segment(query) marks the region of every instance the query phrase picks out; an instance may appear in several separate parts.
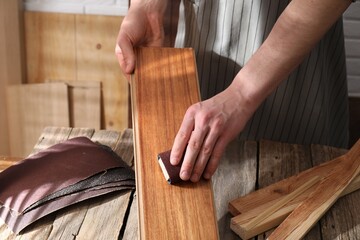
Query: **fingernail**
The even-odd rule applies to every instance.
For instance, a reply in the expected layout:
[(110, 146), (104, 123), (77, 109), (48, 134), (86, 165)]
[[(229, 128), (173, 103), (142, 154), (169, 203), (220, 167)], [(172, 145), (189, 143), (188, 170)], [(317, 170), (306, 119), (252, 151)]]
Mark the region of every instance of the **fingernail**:
[(186, 171), (182, 171), (180, 175), (181, 179), (184, 180), (188, 180), (189, 178), (190, 177), (188, 172)]
[(206, 173), (202, 176), (206, 179), (210, 179), (211, 177), (211, 175), (207, 173)]
[(199, 175), (197, 174), (193, 174), (191, 177), (191, 181), (193, 182), (197, 182), (199, 179)]

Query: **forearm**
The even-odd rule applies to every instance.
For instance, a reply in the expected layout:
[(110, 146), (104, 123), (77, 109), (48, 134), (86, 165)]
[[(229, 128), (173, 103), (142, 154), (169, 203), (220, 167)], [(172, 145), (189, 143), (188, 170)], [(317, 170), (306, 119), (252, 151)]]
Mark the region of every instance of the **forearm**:
[(351, 0), (330, 0), (326, 1), (300, 0), (292, 0), (279, 18), (268, 37), (258, 50), (249, 60), (235, 78), (232, 85), (237, 89), (244, 99), (255, 108), (277, 87), (279, 83), (289, 75), (294, 68), (298, 66), (303, 59), (326, 32), (336, 21), (351, 3)]

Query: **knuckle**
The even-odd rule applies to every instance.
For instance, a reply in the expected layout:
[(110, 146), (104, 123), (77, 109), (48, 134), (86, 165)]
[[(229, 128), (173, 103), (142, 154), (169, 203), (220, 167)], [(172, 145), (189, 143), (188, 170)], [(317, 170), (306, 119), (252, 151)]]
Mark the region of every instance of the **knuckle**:
[(196, 151), (196, 152), (200, 150), (201, 144), (199, 141), (195, 140), (192, 140), (190, 141), (188, 146), (189, 146), (191, 150)]
[(211, 154), (212, 150), (211, 146), (205, 145), (204, 145), (202, 149), (202, 151), (205, 156), (209, 156)]

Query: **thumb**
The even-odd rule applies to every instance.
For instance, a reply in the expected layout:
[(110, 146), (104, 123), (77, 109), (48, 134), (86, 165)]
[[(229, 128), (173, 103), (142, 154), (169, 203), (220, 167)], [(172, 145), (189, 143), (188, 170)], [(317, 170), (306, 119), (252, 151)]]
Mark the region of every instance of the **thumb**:
[(131, 74), (134, 70), (135, 66), (135, 55), (134, 51), (133, 46), (129, 39), (125, 38), (119, 38), (119, 40), (116, 45), (115, 49), (115, 53), (117, 57), (118, 61), (123, 72), (127, 74)]

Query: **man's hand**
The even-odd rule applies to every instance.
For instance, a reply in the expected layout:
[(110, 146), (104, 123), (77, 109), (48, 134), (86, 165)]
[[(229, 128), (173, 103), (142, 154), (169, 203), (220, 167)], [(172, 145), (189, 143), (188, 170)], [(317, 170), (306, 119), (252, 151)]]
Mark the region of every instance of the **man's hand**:
[(253, 109), (248, 102), (235, 87), (231, 86), (217, 95), (205, 101), (194, 104), (188, 109), (175, 139), (172, 150), (170, 160), (173, 165), (178, 164), (184, 156), (180, 173), (181, 179), (197, 182), (202, 175), (205, 179), (209, 179), (214, 173), (219, 163), (221, 157), (228, 143), (237, 136), (253, 113), (248, 109)]
[(141, 46), (162, 46), (164, 40), (163, 17), (166, 7), (166, 0), (151, 0), (143, 1), (145, 0), (137, 1), (132, 1), (127, 15), (122, 22), (117, 39), (115, 50), (116, 55), (121, 68), (124, 74), (130, 74), (133, 72), (135, 65), (135, 60), (134, 47)]

